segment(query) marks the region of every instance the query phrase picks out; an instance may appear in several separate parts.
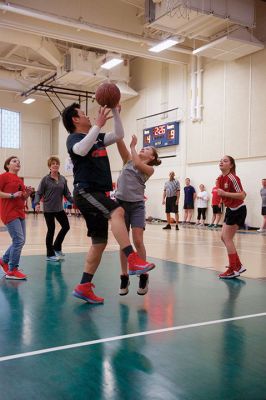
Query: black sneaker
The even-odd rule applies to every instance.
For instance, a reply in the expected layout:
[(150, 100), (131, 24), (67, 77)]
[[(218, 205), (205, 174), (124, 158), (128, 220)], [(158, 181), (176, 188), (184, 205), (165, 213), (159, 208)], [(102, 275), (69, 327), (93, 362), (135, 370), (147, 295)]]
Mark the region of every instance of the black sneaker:
[(178, 230), (179, 230), (179, 228), (177, 224), (175, 229)]
[(171, 229), (171, 225), (169, 224), (166, 225), (166, 226), (161, 229), (168, 230), (166, 229)]
[(137, 294), (140, 295), (145, 295), (148, 291), (149, 275), (147, 274), (141, 274), (139, 277), (139, 287), (137, 291)]
[(128, 288), (130, 284), (129, 277), (130, 276), (122, 275), (120, 277), (121, 281), (120, 288), (119, 292), (120, 296), (124, 296), (128, 294), (129, 290)]

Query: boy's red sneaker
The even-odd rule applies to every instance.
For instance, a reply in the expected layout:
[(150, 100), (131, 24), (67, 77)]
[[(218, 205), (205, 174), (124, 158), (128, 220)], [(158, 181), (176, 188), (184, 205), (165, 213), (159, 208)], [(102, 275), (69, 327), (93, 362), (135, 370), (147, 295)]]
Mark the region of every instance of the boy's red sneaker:
[(130, 254), (128, 258), (128, 267), (129, 275), (140, 275), (149, 271), (155, 268), (155, 264), (147, 262), (140, 258), (136, 252), (134, 252)]
[(17, 267), (12, 270), (7, 272), (6, 275), (6, 279), (20, 280), (24, 280), (27, 279), (27, 275), (23, 274)]
[(89, 282), (88, 283), (80, 284), (77, 285), (74, 289), (72, 293), (73, 295), (74, 296), (83, 300), (87, 301), (88, 303), (95, 304), (100, 304), (104, 303), (104, 298), (99, 297), (95, 295), (92, 288), (95, 288), (95, 285), (93, 283)]
[(3, 259), (0, 259), (0, 266), (4, 273), (6, 274), (9, 270), (8, 264), (3, 261)]

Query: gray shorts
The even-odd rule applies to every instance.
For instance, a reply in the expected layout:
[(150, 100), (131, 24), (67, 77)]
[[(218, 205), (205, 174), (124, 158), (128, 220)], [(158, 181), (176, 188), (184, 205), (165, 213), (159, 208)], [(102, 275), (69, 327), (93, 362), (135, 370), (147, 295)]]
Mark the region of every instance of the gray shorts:
[(145, 229), (145, 205), (144, 201), (134, 202), (128, 202), (117, 199), (118, 202), (120, 206), (122, 206), (125, 211), (125, 221), (128, 231), (130, 228), (140, 228)]

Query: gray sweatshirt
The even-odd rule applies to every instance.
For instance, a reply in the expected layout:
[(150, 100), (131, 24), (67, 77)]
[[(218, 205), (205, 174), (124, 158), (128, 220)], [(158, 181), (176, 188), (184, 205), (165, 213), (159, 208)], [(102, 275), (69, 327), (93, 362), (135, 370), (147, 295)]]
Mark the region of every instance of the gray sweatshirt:
[(67, 181), (65, 177), (60, 174), (58, 181), (53, 178), (49, 174), (42, 178), (42, 179), (37, 190), (35, 197), (35, 204), (40, 202), (41, 198), (43, 199), (43, 212), (58, 212), (63, 211), (63, 195), (69, 202), (73, 203), (73, 199), (67, 185)]

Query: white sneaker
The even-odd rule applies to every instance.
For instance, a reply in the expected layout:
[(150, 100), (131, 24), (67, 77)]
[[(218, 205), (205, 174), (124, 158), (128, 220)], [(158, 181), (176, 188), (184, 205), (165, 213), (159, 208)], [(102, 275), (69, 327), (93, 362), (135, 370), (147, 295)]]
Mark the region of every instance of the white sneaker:
[(262, 228), (261, 228), (257, 230), (257, 232), (262, 233), (266, 233), (266, 229)]
[(240, 268), (237, 272), (241, 274), (242, 273), (246, 271), (246, 269), (242, 264)]
[(129, 290), (130, 281), (129, 280), (129, 276), (123, 275), (120, 276), (121, 282), (119, 292), (120, 296), (124, 296), (128, 294)]
[(54, 262), (59, 262), (60, 260), (60, 258), (56, 256), (52, 256), (48, 257), (47, 255), (46, 259), (47, 261)]
[(61, 251), (55, 251), (55, 255), (59, 258), (61, 259), (65, 257), (65, 253), (64, 253)]

